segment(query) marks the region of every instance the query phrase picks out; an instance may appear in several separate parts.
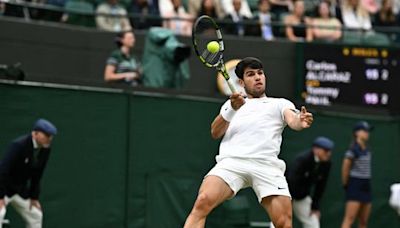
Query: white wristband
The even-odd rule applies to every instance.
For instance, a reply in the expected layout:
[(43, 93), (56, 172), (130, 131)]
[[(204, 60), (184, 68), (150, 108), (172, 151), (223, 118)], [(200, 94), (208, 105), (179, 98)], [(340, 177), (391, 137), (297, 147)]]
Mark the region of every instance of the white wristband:
[(226, 122), (231, 122), (231, 121), (236, 113), (236, 110), (232, 109), (234, 108), (232, 107), (230, 102), (229, 101), (225, 108), (224, 106), (221, 110), (220, 113), (224, 120), (228, 121)]

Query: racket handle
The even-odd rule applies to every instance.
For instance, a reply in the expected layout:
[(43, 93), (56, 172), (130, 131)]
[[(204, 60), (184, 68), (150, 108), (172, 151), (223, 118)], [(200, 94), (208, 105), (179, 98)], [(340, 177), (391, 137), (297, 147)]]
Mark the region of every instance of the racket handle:
[(236, 93), (237, 92), (235, 87), (233, 83), (231, 78), (230, 78), (227, 80), (226, 81), (232, 93)]

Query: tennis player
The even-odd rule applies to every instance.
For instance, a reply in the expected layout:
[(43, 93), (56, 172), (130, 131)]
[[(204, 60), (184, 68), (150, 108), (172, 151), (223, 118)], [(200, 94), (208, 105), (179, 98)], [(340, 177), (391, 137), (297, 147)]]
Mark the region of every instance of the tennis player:
[(285, 163), (278, 158), (282, 139), (282, 133), (286, 125), (295, 130), (301, 130), (310, 127), (313, 121), (313, 116), (303, 106), (299, 112), (291, 101), (281, 98), (267, 97), (265, 93), (266, 87), (266, 78), (261, 61), (252, 57), (247, 57), (240, 61), (236, 67), (235, 72), (246, 92), (247, 98), (240, 94), (233, 94), (228, 101), (223, 104), (220, 113), (211, 124), (211, 133), (214, 140), (223, 137), (220, 146), (219, 154), (216, 158), (217, 163), (205, 177), (199, 191), (198, 196), (192, 210), (185, 223), (184, 228), (203, 228), (208, 214), (217, 206), (226, 200), (232, 198), (241, 188), (252, 187), (260, 202), (277, 228), (292, 228), (292, 213), (291, 198), (286, 180), (284, 176), (285, 168)]

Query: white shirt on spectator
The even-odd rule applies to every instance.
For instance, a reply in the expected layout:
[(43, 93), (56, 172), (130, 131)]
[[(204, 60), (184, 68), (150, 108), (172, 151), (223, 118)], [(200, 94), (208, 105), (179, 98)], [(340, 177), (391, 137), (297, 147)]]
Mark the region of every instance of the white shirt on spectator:
[(363, 29), (368, 30), (372, 28), (371, 22), (370, 18), (368, 14), (363, 15), (358, 13), (356, 11), (349, 9), (342, 9), (342, 16), (344, 25), (346, 28), (357, 29)]
[[(248, 3), (247, 0), (242, 0), (241, 8), (240, 10), (240, 14), (248, 18), (252, 18), (252, 13), (251, 11)], [(225, 11), (225, 14), (228, 15), (232, 14), (234, 10), (232, 2), (232, 0), (220, 0), (221, 2), (222, 7)]]
[[(159, 8), (161, 17), (164, 18), (163, 23), (163, 27), (171, 29), (175, 34), (188, 36), (192, 34), (191, 33), (192, 21), (191, 23), (192, 16), (186, 12), (185, 8), (181, 5), (176, 12), (174, 9), (174, 7), (171, 0), (159, 0)], [(179, 19), (170, 19), (172, 18), (181, 18)], [(164, 19), (169, 19), (170, 20), (166, 20)]]
[(96, 12), (98, 14), (108, 14), (111, 16), (100, 15), (96, 17), (96, 23), (98, 28), (103, 30), (115, 32), (127, 31), (131, 30), (131, 26), (129, 21), (127, 17), (127, 11), (122, 6), (118, 4), (114, 5), (111, 5), (106, 2), (101, 4), (97, 7)]

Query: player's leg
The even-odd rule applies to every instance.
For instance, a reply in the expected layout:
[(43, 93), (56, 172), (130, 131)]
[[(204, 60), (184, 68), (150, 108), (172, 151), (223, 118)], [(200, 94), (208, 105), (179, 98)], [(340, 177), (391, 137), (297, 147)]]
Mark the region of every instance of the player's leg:
[(30, 201), (29, 199), (25, 199), (21, 197), (18, 195), (14, 195), (11, 200), (10, 203), (14, 208), (22, 217), (26, 223), (26, 227), (29, 228), (40, 228), (42, 227), (42, 223), (43, 215), (41, 210), (35, 207), (30, 207)]
[(348, 201), (346, 202), (345, 213), (342, 224), (341, 228), (351, 228), (352, 225), (357, 217), (361, 204), (360, 202), (356, 201)]
[(227, 199), (233, 196), (234, 192), (222, 178), (215, 176), (210, 175), (205, 178), (201, 186), (196, 200), (192, 210), (187, 219), (184, 226), (186, 228), (203, 228), (205, 225), (206, 217), (214, 208)]
[(311, 197), (308, 196), (303, 199), (299, 200), (293, 200), (293, 210), (294, 214), (301, 222), (303, 226), (303, 228), (320, 228), (319, 219), (316, 215), (311, 214), (311, 207), (312, 201)]
[(360, 207), (359, 216), (358, 214), (359, 222), (359, 228), (366, 228), (368, 224), (368, 221), (372, 205), (371, 203), (362, 203)]
[(270, 196), (268, 196), (263, 198), (261, 202), (261, 204), (267, 212), (272, 222), (276, 228), (291, 228), (292, 226), (292, 207), (290, 197), (286, 196), (274, 195)]

